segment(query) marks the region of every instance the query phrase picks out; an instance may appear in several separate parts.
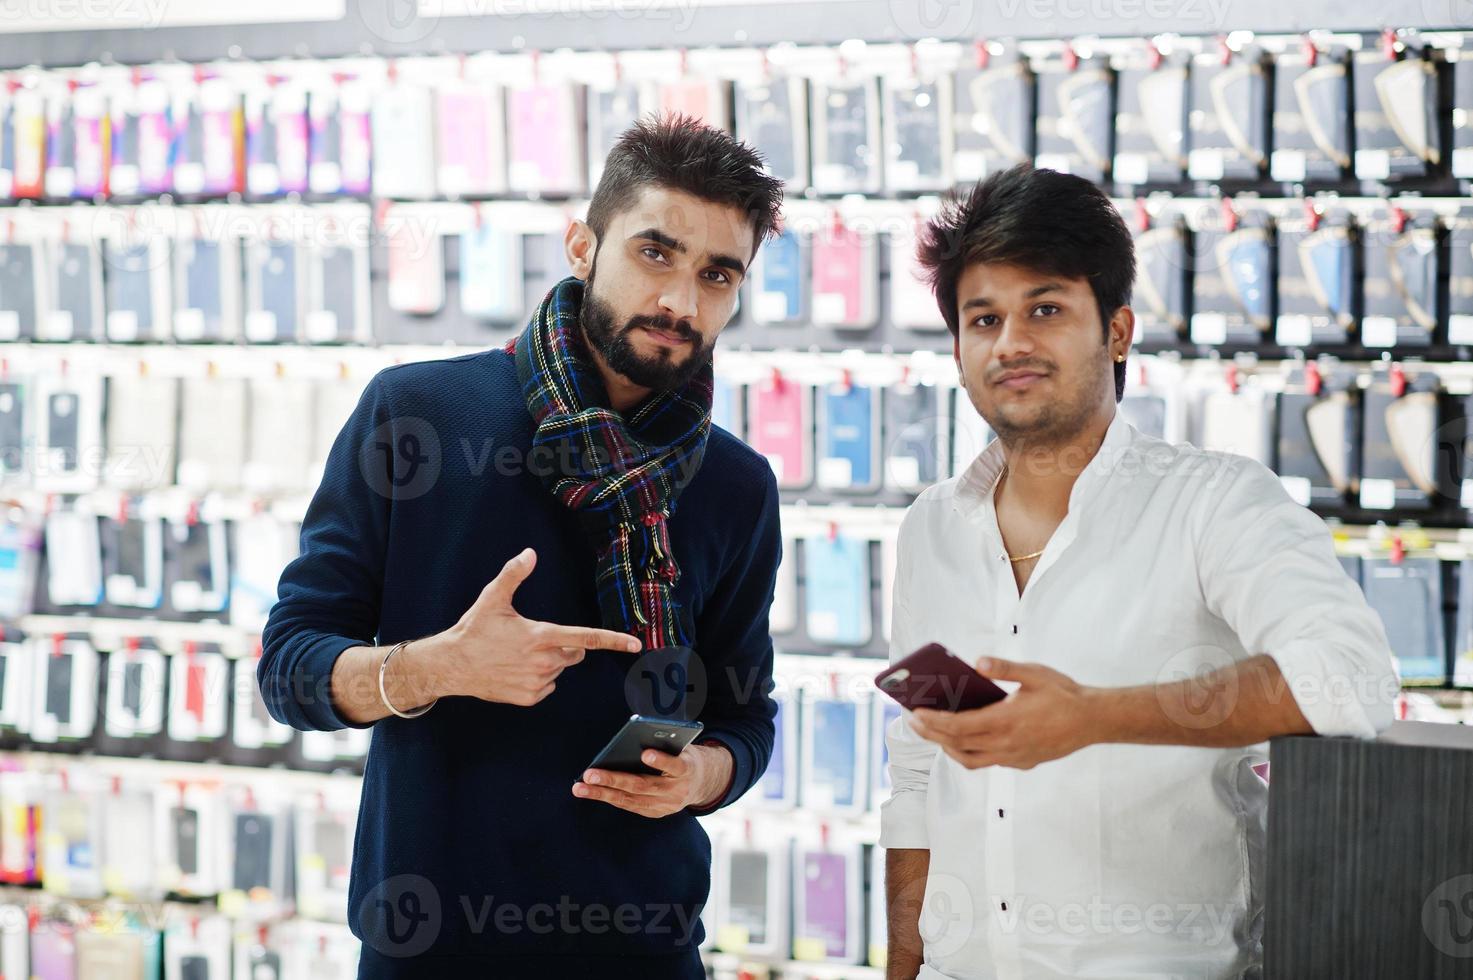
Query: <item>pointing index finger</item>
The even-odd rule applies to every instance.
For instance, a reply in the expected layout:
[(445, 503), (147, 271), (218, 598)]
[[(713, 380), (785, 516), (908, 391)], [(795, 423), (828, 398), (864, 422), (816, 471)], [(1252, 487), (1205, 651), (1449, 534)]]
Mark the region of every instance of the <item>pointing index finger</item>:
[(604, 649), (632, 653), (641, 651), (641, 644), (638, 638), (614, 631), (587, 627), (575, 627), (549, 624), (548, 643), (553, 646), (589, 649)]

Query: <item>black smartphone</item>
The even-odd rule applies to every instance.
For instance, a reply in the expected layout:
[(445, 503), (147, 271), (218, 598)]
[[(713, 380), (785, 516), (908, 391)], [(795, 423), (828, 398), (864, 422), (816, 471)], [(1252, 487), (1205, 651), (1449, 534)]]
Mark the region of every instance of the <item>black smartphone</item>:
[(699, 735), (704, 726), (700, 721), (685, 721), (637, 715), (631, 716), (587, 768), (647, 775), (659, 775), (658, 771), (642, 762), (641, 755), (646, 749), (654, 749), (676, 756)]
[(193, 808), (176, 807), (171, 810), (174, 821), (175, 841), (177, 856), (177, 863), (184, 874), (195, 874), (199, 871), (198, 848), (199, 814)]

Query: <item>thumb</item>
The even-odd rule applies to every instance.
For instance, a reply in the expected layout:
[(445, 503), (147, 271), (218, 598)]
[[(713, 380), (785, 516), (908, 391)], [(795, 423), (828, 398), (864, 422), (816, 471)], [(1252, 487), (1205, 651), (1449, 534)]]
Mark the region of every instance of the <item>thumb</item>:
[(536, 552), (528, 547), (507, 562), (497, 576), (484, 587), (478, 602), (486, 602), (509, 605), (518, 587), (530, 576), (536, 565)]
[(1025, 684), (1035, 682), (1039, 679), (1041, 672), (1046, 669), (1034, 664), (1021, 663), (995, 657), (982, 657), (975, 664), (977, 671), (992, 680), (1007, 680)]

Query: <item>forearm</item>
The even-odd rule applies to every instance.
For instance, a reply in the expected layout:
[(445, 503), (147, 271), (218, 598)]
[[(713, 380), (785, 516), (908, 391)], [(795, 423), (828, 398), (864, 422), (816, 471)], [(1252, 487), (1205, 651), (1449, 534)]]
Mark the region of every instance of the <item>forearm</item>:
[(920, 933), (920, 916), (929, 869), (929, 849), (887, 849), (886, 854), (886, 892), (888, 931), (887, 980), (911, 980), (917, 976), (924, 959), (923, 943)]
[[(384, 676), (384, 692), (396, 709), (406, 712), (452, 692), (443, 633), (421, 639), (413, 640), (392, 656)], [(343, 651), (334, 662), (330, 686), (332, 701), (338, 713), (350, 722), (364, 724), (388, 717), (391, 713), (384, 702), (379, 689), (380, 666), (389, 649), (385, 647), (356, 646)]]
[(1093, 703), (1099, 742), (1227, 747), (1249, 745), (1282, 735), (1312, 733), (1313, 729), (1298, 706), (1274, 659), (1267, 655), (1258, 655), (1214, 671), (1179, 681), (1128, 688), (1090, 688), (1088, 697)]

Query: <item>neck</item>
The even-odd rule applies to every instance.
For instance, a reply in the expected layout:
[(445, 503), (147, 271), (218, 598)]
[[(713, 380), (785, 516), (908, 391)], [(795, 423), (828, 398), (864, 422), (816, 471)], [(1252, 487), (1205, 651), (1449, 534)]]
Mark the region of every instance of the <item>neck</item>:
[(1109, 412), (1098, 414), (1075, 436), (1064, 442), (1045, 446), (1031, 445), (1024, 441), (1002, 442), (1006, 464), (1006, 476), (1000, 492), (1010, 506), (1044, 517), (1061, 520), (1068, 510), (1069, 499), (1078, 477), (1098, 453), (1114, 415), (1113, 405)]
[(590, 346), (589, 351), (596, 365), (609, 399), (609, 405), (614, 411), (624, 414), (645, 400), (651, 393), (651, 389), (636, 384), (612, 369), (600, 352)]

